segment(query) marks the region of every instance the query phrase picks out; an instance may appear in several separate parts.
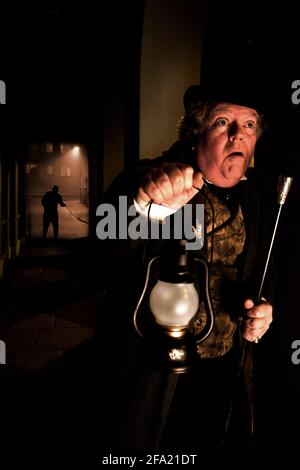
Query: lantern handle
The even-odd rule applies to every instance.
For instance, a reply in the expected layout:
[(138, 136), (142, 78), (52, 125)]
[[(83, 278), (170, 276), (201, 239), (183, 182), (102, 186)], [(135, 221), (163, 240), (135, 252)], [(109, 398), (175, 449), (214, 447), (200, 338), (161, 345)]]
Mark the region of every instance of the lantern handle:
[(133, 321), (134, 327), (136, 331), (140, 337), (144, 338), (144, 335), (139, 328), (137, 324), (137, 317), (139, 309), (144, 297), (145, 293), (147, 289), (149, 280), (150, 272), (153, 262), (157, 260), (163, 256), (157, 256), (153, 258), (152, 258), (148, 264), (147, 268), (145, 281), (143, 290), (136, 307), (133, 316)]

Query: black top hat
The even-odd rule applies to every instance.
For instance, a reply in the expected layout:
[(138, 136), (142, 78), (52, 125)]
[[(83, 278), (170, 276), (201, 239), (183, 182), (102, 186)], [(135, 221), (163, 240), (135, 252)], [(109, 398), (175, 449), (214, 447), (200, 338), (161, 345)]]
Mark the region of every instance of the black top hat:
[(190, 86), (186, 91), (184, 95), (184, 106), (187, 113), (191, 111), (197, 104), (204, 103), (208, 103), (212, 104), (222, 102), (230, 103), (255, 109), (259, 113), (264, 113), (266, 106), (263, 97), (256, 87), (252, 87), (246, 86), (242, 89), (241, 85), (239, 85), (232, 83), (227, 84), (223, 83), (214, 85), (213, 83), (208, 86), (196, 85)]
[(219, 40), (209, 47), (209, 54), (202, 68), (201, 83), (190, 87), (186, 91), (184, 97), (184, 104), (186, 111), (190, 110), (192, 105), (203, 102), (214, 104), (220, 102), (226, 102), (256, 109), (258, 113), (265, 114), (268, 110), (270, 104), (263, 87), (267, 61), (262, 49), (252, 40), (234, 35), (228, 38), (227, 45), (228, 54), (226, 54), (220, 49)]

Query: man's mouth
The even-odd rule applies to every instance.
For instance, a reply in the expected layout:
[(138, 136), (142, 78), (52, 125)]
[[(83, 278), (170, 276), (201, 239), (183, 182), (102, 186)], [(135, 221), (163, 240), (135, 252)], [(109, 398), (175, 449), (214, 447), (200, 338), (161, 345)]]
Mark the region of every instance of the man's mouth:
[(243, 152), (239, 151), (234, 151), (230, 153), (229, 152), (228, 156), (231, 157), (239, 156), (242, 157), (244, 156)]

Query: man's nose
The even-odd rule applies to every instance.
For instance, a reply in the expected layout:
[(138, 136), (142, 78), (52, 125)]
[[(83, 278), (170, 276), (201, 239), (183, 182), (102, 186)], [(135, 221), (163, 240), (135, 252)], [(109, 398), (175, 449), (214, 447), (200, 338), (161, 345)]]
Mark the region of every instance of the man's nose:
[(241, 125), (235, 121), (230, 125), (229, 130), (229, 140), (233, 142), (235, 140), (243, 140), (244, 136), (243, 128), (242, 125)]

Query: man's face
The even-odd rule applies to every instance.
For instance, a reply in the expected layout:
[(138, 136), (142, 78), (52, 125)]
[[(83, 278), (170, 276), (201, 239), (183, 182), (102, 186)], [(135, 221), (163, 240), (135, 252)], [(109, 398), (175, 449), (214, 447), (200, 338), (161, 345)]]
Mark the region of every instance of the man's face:
[(257, 113), (254, 109), (246, 107), (225, 103), (219, 103), (214, 107), (210, 113), (206, 129), (200, 137), (197, 149), (197, 162), (199, 167), (205, 178), (217, 186), (222, 187), (231, 187), (238, 183), (243, 176), (253, 155), (257, 137), (257, 121), (258, 117)]

